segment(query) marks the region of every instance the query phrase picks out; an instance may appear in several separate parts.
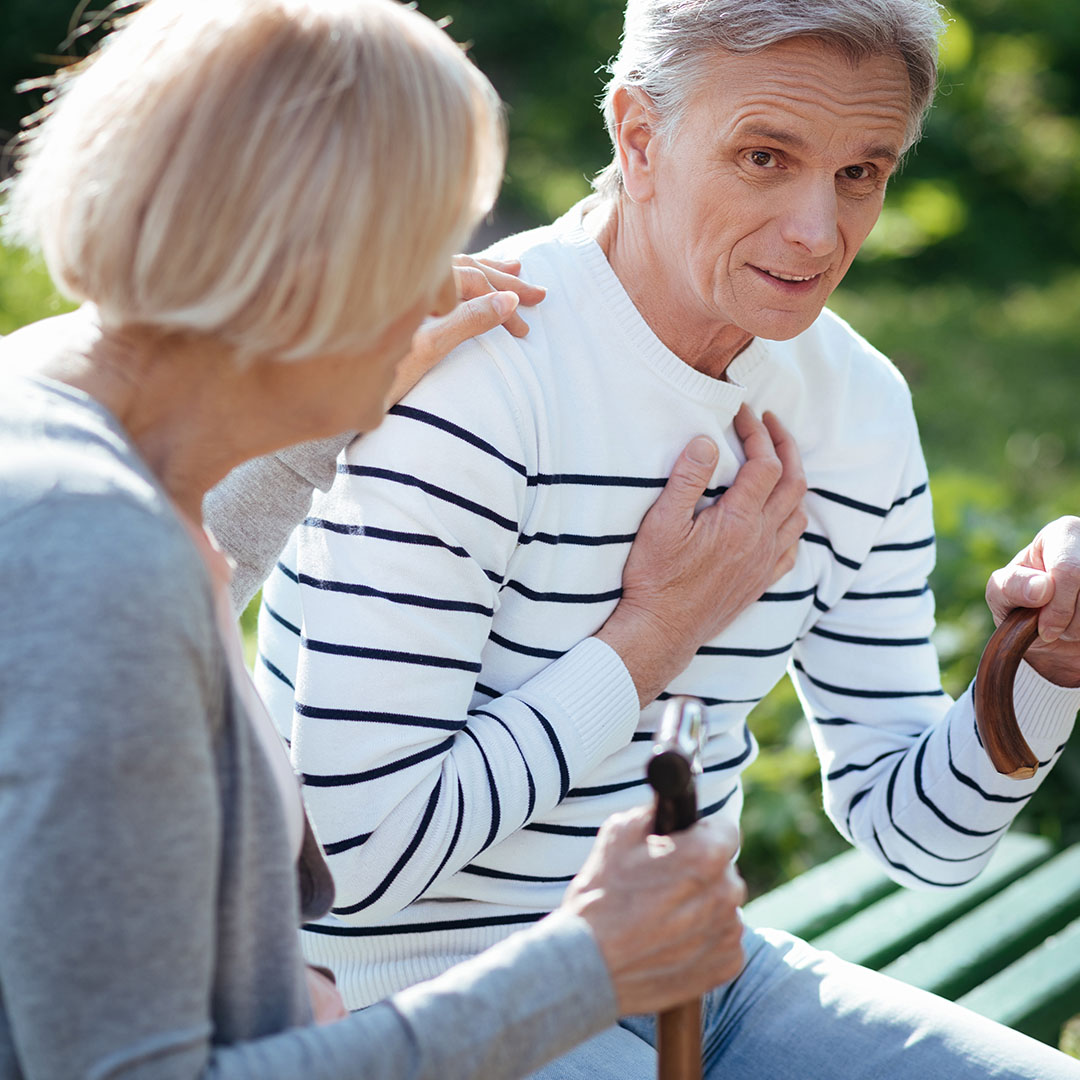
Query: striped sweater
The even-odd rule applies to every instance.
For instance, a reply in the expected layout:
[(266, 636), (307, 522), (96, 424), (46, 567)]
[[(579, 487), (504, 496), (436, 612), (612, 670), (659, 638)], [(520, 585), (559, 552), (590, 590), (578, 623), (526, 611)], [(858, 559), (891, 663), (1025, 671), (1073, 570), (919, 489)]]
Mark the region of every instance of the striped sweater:
[[(840, 831), (906, 884), (951, 887), (972, 879), (1047, 771), (1022, 784), (997, 776), (977, 742), (969, 691), (954, 704), (940, 687), (927, 576), (935, 557), (931, 502), (908, 389), (890, 363), (827, 310), (803, 335), (784, 343), (754, 340), (719, 382), (690, 368), (664, 347), (638, 313), (575, 210), (553, 225), (516, 238), (500, 253), (522, 258), (524, 276), (548, 287), (545, 303), (524, 313), (531, 333), (519, 341), (500, 329), (459, 349), (340, 459), (335, 484), (317, 497), (267, 585), (259, 625), (258, 681), (303, 778), (307, 806), (336, 878), (336, 913), (303, 933), (308, 958), (334, 968), (350, 1008), (360, 1007), (448, 967), (555, 907), (609, 813), (645, 802), (644, 762), (664, 697), (695, 694), (707, 703), (708, 739), (699, 799), (705, 815), (740, 816), (740, 774), (755, 757), (751, 711), (786, 672), (795, 682), (821, 759), (826, 810)], [(634, 686), (616, 653), (592, 636), (617, 604), (626, 552), (682, 448), (697, 433), (712, 436), (722, 451), (706, 500), (722, 494), (744, 459), (731, 422), (742, 402), (777, 413), (798, 440), (808, 478), (807, 525), (795, 567), (698, 654), (658, 702), (639, 712)], [(1049, 768), (1068, 736), (1080, 694), (1050, 685), (1025, 665), (1016, 684), (1017, 711), (1027, 739)]]

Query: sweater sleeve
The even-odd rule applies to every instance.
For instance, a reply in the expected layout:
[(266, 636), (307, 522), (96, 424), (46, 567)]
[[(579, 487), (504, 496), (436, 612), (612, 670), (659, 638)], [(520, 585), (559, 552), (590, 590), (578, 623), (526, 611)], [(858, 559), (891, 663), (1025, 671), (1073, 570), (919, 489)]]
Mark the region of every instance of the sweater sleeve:
[(337, 456), (355, 433), (298, 445), (245, 463), (235, 469), (203, 498), (204, 521), (235, 565), (230, 587), (234, 610), (242, 612), (268, 576), (291, 533), (307, 513), (314, 489), (328, 490), (333, 481)]
[(294, 1029), (269, 1038), (218, 1051), (208, 1078), (255, 1077), (270, 1079), (301, 1076), (311, 1080), (508, 1080), (527, 1074), (615, 1023), (617, 1011), (611, 980), (590, 930), (581, 919), (556, 913), (528, 930), (519, 932), (429, 982), (421, 983), (329, 1026)]
[(934, 602), (927, 581), (934, 562), (934, 532), (926, 469), (913, 425), (913, 437), (898, 488), (870, 548), (844, 596), (820, 618), (794, 649), (793, 672), (821, 761), (826, 811), (842, 833), (879, 860), (901, 884), (929, 887), (960, 886), (978, 875), (1014, 818), (1042, 782), (1069, 736), (1080, 700), (1080, 691), (1054, 687), (1024, 664), (1016, 684), (1015, 707), (1022, 730), (1043, 764), (1033, 780), (1020, 782), (998, 775), (982, 748), (975, 728), (971, 687), (954, 703), (942, 689), (936, 653), (931, 642)]
[[(515, 689), (473, 701), (494, 617), (530, 504), (529, 465), (535, 473), (536, 436), (497, 360), (473, 342), (433, 371), (376, 431), (350, 445), (329, 496), (318, 499), (298, 536), (295, 571), (278, 572), (264, 596), (259, 648), (275, 667), (260, 663), (259, 680), (282, 728), (283, 698), (289, 700), (293, 762), (302, 775), (309, 814), (330, 862), (338, 893), (335, 915), (357, 923), (378, 921), (407, 906), (434, 883), (468, 865), (481, 852), (559, 803), (579, 777), (630, 740), (639, 715), (636, 691), (618, 655), (594, 637), (572, 644)], [(295, 673), (272, 659), (297, 655)], [(299, 608), (285, 606), (299, 585)]]

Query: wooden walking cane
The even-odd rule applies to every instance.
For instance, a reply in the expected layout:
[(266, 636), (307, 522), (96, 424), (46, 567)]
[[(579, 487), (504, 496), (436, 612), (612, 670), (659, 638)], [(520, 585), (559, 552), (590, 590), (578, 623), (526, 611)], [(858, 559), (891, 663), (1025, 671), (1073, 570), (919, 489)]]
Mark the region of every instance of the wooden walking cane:
[(974, 689), (974, 704), (977, 729), (984, 748), (998, 772), (1015, 779), (1028, 779), (1035, 775), (1039, 762), (1020, 731), (1015, 714), (1013, 702), (1013, 685), (1021, 658), (1037, 637), (1040, 609), (1016, 608), (1008, 614), (988, 641), (979, 664)]
[[(701, 757), (705, 732), (703, 703), (695, 697), (676, 697), (667, 705), (653, 743), (652, 753), (647, 769), (647, 778), (655, 793), (654, 834), (666, 835), (689, 828), (698, 818), (696, 776), (701, 770)], [(701, 999), (697, 998), (659, 1014), (657, 1029), (658, 1071), (659, 1080), (702, 1080)]]

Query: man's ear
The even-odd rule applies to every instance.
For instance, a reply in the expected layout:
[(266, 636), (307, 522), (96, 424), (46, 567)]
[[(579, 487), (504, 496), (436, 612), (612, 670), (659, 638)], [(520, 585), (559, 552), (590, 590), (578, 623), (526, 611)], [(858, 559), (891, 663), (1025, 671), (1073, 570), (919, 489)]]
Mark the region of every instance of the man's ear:
[(615, 93), (613, 100), (617, 153), (626, 193), (633, 202), (646, 202), (653, 196), (657, 153), (661, 141), (656, 132), (656, 121), (652, 111), (652, 101), (641, 91), (621, 86)]

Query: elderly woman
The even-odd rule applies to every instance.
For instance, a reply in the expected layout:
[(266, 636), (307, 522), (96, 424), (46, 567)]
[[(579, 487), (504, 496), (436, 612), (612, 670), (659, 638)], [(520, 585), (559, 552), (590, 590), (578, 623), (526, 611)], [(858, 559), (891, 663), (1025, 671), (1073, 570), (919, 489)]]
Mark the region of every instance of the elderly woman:
[[(448, 312), (457, 301), (449, 261), (494, 197), (503, 163), (499, 104), (490, 86), (434, 24), (389, 0), (151, 0), (110, 36), (93, 59), (63, 81), (48, 116), (33, 133), (8, 205), (9, 225), (42, 249), (55, 281), (83, 308), (21, 330), (2, 342), (0, 396), (0, 991), (0, 1075), (7, 1077), (191, 1077), (506, 1076), (525, 1071), (613, 1021), (619, 1009), (660, 1008), (733, 974), (740, 961), (732, 831), (698, 829), (676, 843), (648, 844), (643, 814), (615, 821), (559, 913), (436, 981), (345, 1018), (331, 981), (302, 964), (295, 927), (329, 910), (332, 882), (306, 821), (289, 763), (244, 674), (225, 590), (229, 567), (199, 525), (203, 493), (241, 460), (306, 439), (377, 425), (396, 370), (423, 315)], [(508, 317), (518, 297), (500, 288), (487, 298), (489, 327)], [(644, 938), (635, 931), (649, 919), (658, 931)]]

